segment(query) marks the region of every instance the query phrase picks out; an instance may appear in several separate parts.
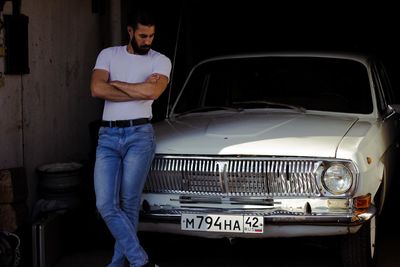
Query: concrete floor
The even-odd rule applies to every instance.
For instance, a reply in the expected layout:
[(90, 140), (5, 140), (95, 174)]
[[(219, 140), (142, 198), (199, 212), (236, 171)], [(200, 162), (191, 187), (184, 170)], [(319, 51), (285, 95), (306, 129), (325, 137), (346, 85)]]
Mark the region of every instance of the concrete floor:
[[(205, 266), (223, 266), (227, 267), (242, 266), (271, 266), (288, 267), (298, 266), (333, 267), (340, 266), (339, 253), (335, 246), (336, 238), (329, 238), (322, 243), (310, 238), (282, 239), (264, 239), (236, 240), (235, 244), (230, 244), (228, 240), (222, 239), (215, 240), (211, 239), (192, 238), (151, 233), (141, 233), (140, 238), (144, 247), (151, 257), (163, 267), (169, 267), (192, 266), (196, 267)], [(54, 267), (97, 267), (106, 266), (112, 255), (112, 249), (113, 241), (107, 230), (100, 219), (96, 220), (97, 226), (91, 229), (92, 233), (81, 235), (76, 240), (76, 245), (65, 249), (63, 256)], [(384, 230), (379, 238), (377, 267), (395, 267), (400, 266), (400, 254), (397, 250), (400, 246), (400, 235), (398, 227), (391, 217), (391, 213), (395, 211), (393, 205), (382, 215), (380, 227)]]
[(110, 250), (104, 249), (100, 249), (96, 250), (80, 251), (65, 255), (58, 261), (54, 267), (95, 267), (106, 266), (109, 260), (112, 255)]

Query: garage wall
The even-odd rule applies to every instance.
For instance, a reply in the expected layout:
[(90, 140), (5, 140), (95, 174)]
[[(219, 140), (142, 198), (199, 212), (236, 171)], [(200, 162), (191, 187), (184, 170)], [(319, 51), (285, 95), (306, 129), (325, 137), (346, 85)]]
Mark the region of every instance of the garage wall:
[(100, 15), (92, 13), (92, 0), (22, 0), (21, 5), (21, 13), (29, 16), (29, 55), (30, 75), (5, 75), (5, 86), (0, 88), (0, 169), (22, 166), (26, 166), (29, 192), (29, 204), (33, 204), (36, 197), (36, 189), (37, 177), (34, 171), (38, 165), (50, 162), (62, 162), (76, 160), (88, 160), (91, 147), (89, 129), (89, 123), (94, 120), (99, 119), (101, 115), (102, 101), (91, 98), (89, 88), (91, 70), (95, 62), (96, 57), (101, 48), (100, 23)]
[[(0, 88), (0, 169), (11, 167), (22, 166), (22, 156), (21, 113), (22, 111), (20, 102), (21, 100), (21, 78), (19, 77), (11, 78), (7, 77), (4, 79), (5, 85)], [(1, 72), (4, 73), (4, 58), (0, 58)]]

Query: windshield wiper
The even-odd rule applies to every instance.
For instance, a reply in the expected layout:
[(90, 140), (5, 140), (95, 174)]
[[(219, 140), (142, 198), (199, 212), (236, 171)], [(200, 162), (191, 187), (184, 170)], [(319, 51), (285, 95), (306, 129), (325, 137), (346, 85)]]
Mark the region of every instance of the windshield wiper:
[(237, 108), (221, 106), (202, 106), (204, 107), (199, 107), (189, 110), (183, 112), (175, 115), (174, 117), (178, 117), (191, 113), (193, 113), (205, 111), (220, 110), (224, 110), (236, 112), (240, 112), (244, 109), (240, 108)]
[(302, 113), (306, 112), (306, 110), (304, 107), (293, 105), (278, 102), (264, 101), (240, 101), (238, 102), (237, 102), (232, 103), (236, 105), (245, 104), (252, 104), (257, 105), (262, 104), (268, 106), (273, 106), (284, 107), (295, 110)]

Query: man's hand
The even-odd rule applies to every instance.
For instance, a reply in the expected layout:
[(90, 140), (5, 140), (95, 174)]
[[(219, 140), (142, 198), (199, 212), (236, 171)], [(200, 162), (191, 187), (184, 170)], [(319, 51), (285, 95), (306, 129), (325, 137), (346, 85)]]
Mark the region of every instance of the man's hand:
[(147, 78), (145, 82), (151, 83), (155, 83), (160, 79), (160, 75), (156, 73), (155, 73), (153, 74), (152, 74)]

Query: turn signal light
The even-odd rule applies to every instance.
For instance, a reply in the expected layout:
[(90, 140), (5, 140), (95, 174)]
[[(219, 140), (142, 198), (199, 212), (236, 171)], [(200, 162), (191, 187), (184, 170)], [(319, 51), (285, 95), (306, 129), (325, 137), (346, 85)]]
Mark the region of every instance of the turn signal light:
[(357, 209), (368, 209), (370, 207), (371, 203), (371, 195), (369, 192), (367, 195), (359, 196), (353, 199), (353, 206)]

